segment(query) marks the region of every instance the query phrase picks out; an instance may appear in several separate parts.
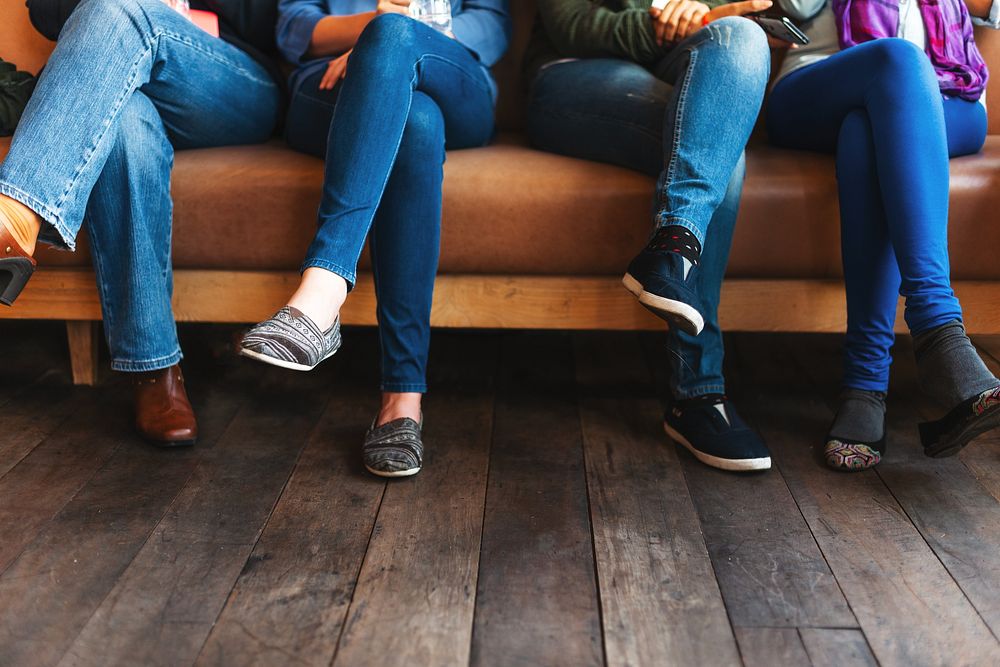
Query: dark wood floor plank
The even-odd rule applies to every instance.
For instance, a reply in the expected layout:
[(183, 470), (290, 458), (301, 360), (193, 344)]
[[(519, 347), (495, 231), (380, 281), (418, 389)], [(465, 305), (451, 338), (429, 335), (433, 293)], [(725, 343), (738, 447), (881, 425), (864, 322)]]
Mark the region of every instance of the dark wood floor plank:
[(574, 339), (576, 367), (607, 663), (611, 666), (668, 664), (739, 665), (738, 651), (693, 505), (674, 450), (666, 444), (662, 429), (659, 403), (649, 382), (649, 372), (635, 334), (575, 334)]
[(738, 339), (739, 369), (757, 389), (753, 395), (744, 398), (752, 418), (764, 433), (790, 490), (813, 532), (880, 664), (894, 665), (953, 664), (993, 664), (1000, 659), (1000, 645), (875, 472), (840, 474), (824, 469), (819, 459), (823, 436), (833, 415), (821, 396), (805, 381), (787, 351), (787, 340), (746, 335)]
[[(986, 622), (996, 636), (1000, 636), (1000, 503), (975, 477), (968, 467), (959, 458), (933, 459), (924, 456), (916, 425), (928, 417), (936, 417), (941, 411), (919, 391), (911, 340), (906, 336), (897, 343), (888, 406), (889, 455), (877, 468), (878, 473), (924, 538)], [(982, 438), (969, 445), (969, 450), (989, 446)]]
[(300, 375), (261, 365), (254, 372), (254, 381), (246, 384), (248, 399), (214, 448), (208, 451), (151, 536), (70, 647), (60, 664), (72, 665), (190, 664), (196, 657), (251, 552), (261, 530), (287, 480), (298, 454), (325, 404), (328, 377), (321, 372)]
[(604, 662), (579, 418), (574, 392), (573, 370), (569, 338), (565, 335), (514, 333), (504, 336), (484, 524), (471, 661), (473, 665), (597, 665)]
[[(136, 439), (120, 448), (49, 524), (0, 578), (0, 642), (3, 665), (29, 665), (33, 667), (55, 664), (115, 583), (165, 513), (168, 506), (189, 477), (199, 457), (222, 433), (240, 404), (234, 392), (193, 391), (200, 398), (193, 400), (201, 428), (197, 449), (161, 450)], [(221, 384), (233, 388), (232, 381)]]
[(802, 628), (800, 634), (811, 663), (815, 667), (877, 667), (878, 664), (873, 655), (863, 633), (857, 629)]
[(79, 414), (88, 397), (94, 390), (87, 388), (76, 388), (69, 384), (66, 378), (59, 374), (49, 373), (24, 388), (2, 405), (4, 437), (0, 441), (0, 481), (37, 446), (58, 429), (72, 415)]
[(804, 667), (811, 664), (804, 645), (797, 629), (791, 628), (740, 627), (735, 630), (744, 667)]
[[(676, 448), (701, 524), (730, 618), (734, 627), (857, 627), (857, 623), (805, 520), (800, 513), (780, 473), (776, 470), (760, 473), (733, 473), (712, 468), (701, 463), (680, 446)], [(648, 335), (643, 337), (647, 355), (665, 394), (667, 364), (665, 340), (662, 336)], [(736, 409), (741, 410), (740, 395), (746, 379), (730, 372), (728, 382), (734, 393)]]
[(198, 665), (266, 665), (290, 662), (307, 665), (328, 665), (333, 656), (385, 485), (364, 473), (358, 463), (357, 441), (377, 405), (371, 400), (353, 400), (343, 395), (333, 397), (315, 432), (311, 436), (292, 477), (238, 581), (234, 591), (199, 656)]
[(332, 659), (386, 484), (362, 471), (359, 453), (360, 438), (378, 408), (375, 366), (377, 362), (375, 337), (353, 329), (345, 331), (347, 349), (321, 368), (333, 378), (328, 389), (329, 401), (296, 465), (292, 475), (197, 660), (197, 665), (266, 665), (286, 663), (328, 665)]
[[(469, 661), (492, 430), (494, 402), (492, 381), (497, 362), (497, 338), (442, 333), (435, 337), (432, 371), (452, 370), (448, 383), (430, 381), (439, 386), (426, 399), (424, 437), (427, 454), (423, 471), (414, 478), (389, 483), (360, 576), (334, 665), (467, 665)], [(392, 632), (386, 632), (386, 623), (392, 624)], [(468, 377), (454, 376), (457, 370)]]
[[(49, 422), (43, 414), (35, 413), (36, 429), (31, 429), (31, 439), (44, 438), (0, 480), (0, 572), (6, 570), (22, 551), (38, 534), (45, 525), (84, 485), (120, 446), (134, 440), (127, 421), (117, 417), (126, 409), (124, 393), (116, 388), (105, 389), (83, 389), (82, 399), (56, 409), (58, 413), (72, 406), (73, 419), (61, 414), (56, 423)], [(21, 434), (11, 434), (12, 439), (20, 439)]]

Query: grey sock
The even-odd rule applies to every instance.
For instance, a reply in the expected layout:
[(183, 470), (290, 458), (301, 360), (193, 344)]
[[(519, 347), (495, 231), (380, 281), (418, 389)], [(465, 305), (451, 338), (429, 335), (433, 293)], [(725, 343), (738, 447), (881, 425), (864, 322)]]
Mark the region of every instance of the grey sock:
[(946, 409), (951, 409), (968, 399), (1000, 384), (983, 362), (966, 334), (963, 323), (955, 321), (913, 336), (919, 381), (922, 389)]
[(845, 388), (840, 397), (840, 404), (830, 434), (832, 438), (858, 443), (875, 443), (883, 437), (885, 413), (885, 393), (851, 388)]

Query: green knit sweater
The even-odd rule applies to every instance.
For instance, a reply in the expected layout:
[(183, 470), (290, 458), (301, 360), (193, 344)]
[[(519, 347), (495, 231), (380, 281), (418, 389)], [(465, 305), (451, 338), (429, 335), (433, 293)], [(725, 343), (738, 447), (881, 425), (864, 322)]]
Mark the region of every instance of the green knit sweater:
[[(645, 66), (652, 66), (670, 50), (671, 45), (657, 46), (649, 10), (653, 0), (536, 0), (538, 12), (524, 61), (526, 81), (530, 82), (543, 64), (562, 58), (594, 58), (599, 57), (628, 59)], [(725, 4), (727, 0), (701, 0), (711, 7)]]

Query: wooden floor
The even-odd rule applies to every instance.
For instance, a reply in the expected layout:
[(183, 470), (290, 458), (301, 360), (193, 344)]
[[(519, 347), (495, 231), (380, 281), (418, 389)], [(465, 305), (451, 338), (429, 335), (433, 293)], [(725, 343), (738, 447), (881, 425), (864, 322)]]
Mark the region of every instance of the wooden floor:
[[(914, 423), (934, 413), (916, 391), (909, 341), (900, 339), (890, 410), (890, 450), (878, 471), (842, 475), (824, 470), (816, 452), (831, 418), (838, 373), (837, 336), (734, 334), (728, 338), (727, 372), (736, 404), (772, 447), (776, 470), (742, 477), (706, 468), (666, 439), (659, 423), (665, 352), (660, 334), (436, 332), (432, 354), (432, 392), (426, 402), (427, 465), (416, 478), (386, 483), (363, 473), (358, 456), (361, 437), (376, 409), (376, 340), (371, 329), (346, 330), (344, 350), (315, 373), (292, 373), (236, 360), (229, 349), (235, 327), (183, 327), (189, 383), (203, 434), (196, 449), (157, 451), (132, 435), (128, 387), (109, 373), (95, 389), (71, 387), (60, 325), (1, 322), (4, 362), (0, 379), (0, 665), (560, 665), (999, 665), (1000, 650), (1000, 437), (983, 437), (957, 458), (935, 461), (922, 457)], [(999, 372), (1000, 338), (976, 342)]]

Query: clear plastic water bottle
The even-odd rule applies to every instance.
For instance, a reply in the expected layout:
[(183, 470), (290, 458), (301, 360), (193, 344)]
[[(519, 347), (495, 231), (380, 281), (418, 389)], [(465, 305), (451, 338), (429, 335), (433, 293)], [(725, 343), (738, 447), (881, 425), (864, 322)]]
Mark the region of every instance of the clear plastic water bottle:
[(409, 16), (439, 31), (448, 34), (452, 33), (452, 20), (450, 0), (412, 0), (409, 6)]
[(189, 0), (161, 0), (167, 5), (179, 13), (186, 18), (191, 19)]

